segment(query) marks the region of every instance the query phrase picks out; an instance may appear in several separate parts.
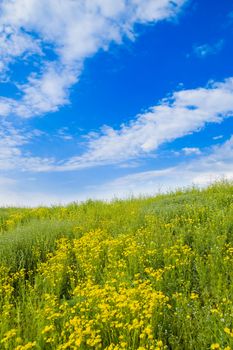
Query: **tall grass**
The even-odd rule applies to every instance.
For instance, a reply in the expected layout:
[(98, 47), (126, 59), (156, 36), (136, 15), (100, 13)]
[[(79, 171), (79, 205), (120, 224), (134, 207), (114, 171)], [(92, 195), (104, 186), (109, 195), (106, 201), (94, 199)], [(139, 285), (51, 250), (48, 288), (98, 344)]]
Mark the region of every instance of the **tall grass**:
[(233, 349), (233, 185), (229, 183), (218, 183), (204, 190), (193, 188), (155, 197), (113, 201), (109, 203), (90, 201), (79, 205), (74, 203), (66, 207), (37, 208), (31, 209), (9, 208), (0, 210), (0, 349), (24, 350), (29, 349), (116, 349), (157, 349), (188, 350), (223, 349), (228, 350)]

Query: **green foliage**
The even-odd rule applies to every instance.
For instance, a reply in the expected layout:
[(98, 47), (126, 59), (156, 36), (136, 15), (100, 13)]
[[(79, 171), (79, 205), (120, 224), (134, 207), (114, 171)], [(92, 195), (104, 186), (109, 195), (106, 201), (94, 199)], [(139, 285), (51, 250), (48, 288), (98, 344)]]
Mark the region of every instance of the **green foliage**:
[(18, 350), (35, 349), (47, 350), (54, 349), (98, 349), (121, 350), (125, 349), (180, 350), (233, 349), (233, 186), (230, 182), (215, 184), (203, 190), (195, 188), (147, 198), (132, 198), (128, 200), (115, 200), (110, 203), (90, 200), (82, 204), (73, 203), (65, 207), (37, 208), (0, 208), (0, 349)]

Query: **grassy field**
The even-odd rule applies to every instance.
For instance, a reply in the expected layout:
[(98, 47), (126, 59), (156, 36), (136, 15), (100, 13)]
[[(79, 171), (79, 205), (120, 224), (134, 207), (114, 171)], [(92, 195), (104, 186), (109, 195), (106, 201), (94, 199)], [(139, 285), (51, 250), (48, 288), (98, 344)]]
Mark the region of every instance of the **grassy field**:
[(20, 350), (33, 349), (56, 350), (75, 349), (107, 349), (116, 350), (131, 349), (182, 350), (233, 349), (233, 185), (229, 183), (218, 183), (204, 190), (192, 189), (149, 198), (131, 199), (123, 201), (116, 200), (111, 203), (91, 201), (79, 205), (73, 204), (66, 207), (37, 208), (33, 209), (1, 208), (0, 214), (0, 349)]

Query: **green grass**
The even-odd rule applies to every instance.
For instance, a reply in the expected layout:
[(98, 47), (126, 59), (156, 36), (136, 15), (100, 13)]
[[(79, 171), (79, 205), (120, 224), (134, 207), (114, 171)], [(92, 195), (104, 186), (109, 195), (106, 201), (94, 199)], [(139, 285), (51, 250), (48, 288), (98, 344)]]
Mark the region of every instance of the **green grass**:
[(202, 190), (195, 188), (147, 198), (132, 198), (128, 200), (116, 200), (110, 203), (90, 200), (82, 204), (71, 204), (65, 207), (37, 208), (0, 208), (0, 349), (41, 349), (45, 350), (56, 349), (133, 349), (167, 349), (178, 350), (233, 349), (233, 183), (221, 182)]

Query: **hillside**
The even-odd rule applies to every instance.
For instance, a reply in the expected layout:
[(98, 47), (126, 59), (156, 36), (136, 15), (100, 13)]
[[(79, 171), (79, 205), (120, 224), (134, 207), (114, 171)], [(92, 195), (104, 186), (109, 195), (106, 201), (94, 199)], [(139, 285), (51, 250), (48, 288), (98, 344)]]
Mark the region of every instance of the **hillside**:
[(81, 204), (71, 204), (65, 207), (37, 208), (0, 208), (0, 349), (24, 350), (29, 349), (57, 350), (74, 349), (108, 349), (114, 350), (133, 349), (182, 350), (233, 349), (233, 183), (218, 183), (203, 190), (191, 189), (154, 197), (114, 201), (110, 203), (91, 201)]

